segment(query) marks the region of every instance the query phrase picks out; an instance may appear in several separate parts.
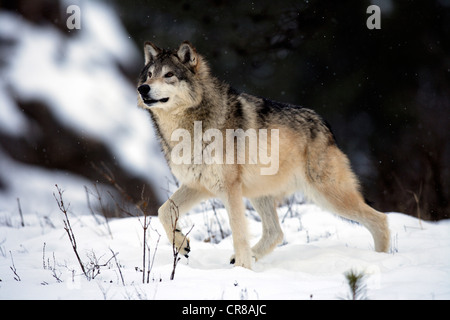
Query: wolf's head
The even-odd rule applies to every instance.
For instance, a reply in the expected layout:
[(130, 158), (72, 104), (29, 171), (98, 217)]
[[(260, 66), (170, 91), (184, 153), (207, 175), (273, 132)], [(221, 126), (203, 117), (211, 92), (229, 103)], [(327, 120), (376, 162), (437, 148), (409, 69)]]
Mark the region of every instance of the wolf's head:
[(143, 108), (147, 109), (154, 108), (167, 108), (188, 107), (196, 105), (200, 103), (202, 94), (201, 77), (208, 72), (208, 68), (202, 57), (198, 54), (193, 46), (189, 42), (184, 41), (177, 50), (172, 51), (166, 50), (162, 50), (150, 42), (145, 42), (144, 47), (145, 65), (139, 77), (138, 88), (138, 105)]

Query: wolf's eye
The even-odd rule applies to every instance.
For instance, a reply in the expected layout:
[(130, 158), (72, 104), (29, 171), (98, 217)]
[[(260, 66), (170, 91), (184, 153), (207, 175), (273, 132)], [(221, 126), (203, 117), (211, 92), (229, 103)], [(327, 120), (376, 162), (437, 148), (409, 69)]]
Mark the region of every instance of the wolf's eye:
[(152, 77), (152, 73), (150, 70), (148, 73), (148, 78), (151, 78)]
[(169, 78), (175, 75), (171, 72), (169, 72), (165, 74), (166, 79), (167, 78)]

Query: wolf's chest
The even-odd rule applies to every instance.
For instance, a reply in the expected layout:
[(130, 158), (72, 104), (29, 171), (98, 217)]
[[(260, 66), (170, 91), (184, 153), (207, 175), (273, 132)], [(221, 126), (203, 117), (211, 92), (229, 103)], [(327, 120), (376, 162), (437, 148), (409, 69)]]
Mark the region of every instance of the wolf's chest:
[(194, 186), (200, 186), (212, 192), (220, 192), (223, 188), (223, 168), (219, 165), (191, 164), (178, 164), (170, 163), (170, 167), (174, 175), (182, 184)]

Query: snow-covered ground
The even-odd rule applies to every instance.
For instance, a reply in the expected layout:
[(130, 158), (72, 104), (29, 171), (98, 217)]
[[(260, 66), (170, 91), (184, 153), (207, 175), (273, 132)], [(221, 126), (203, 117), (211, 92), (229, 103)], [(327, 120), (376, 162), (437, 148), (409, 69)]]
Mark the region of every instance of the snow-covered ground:
[[(258, 299), (334, 299), (347, 298), (350, 292), (343, 273), (352, 270), (365, 273), (366, 296), (370, 299), (450, 299), (450, 220), (434, 223), (426, 222), (398, 213), (388, 214), (392, 237), (391, 253), (374, 253), (371, 235), (363, 227), (343, 220), (310, 204), (294, 205), (286, 215), (287, 208), (279, 208), (279, 214), (285, 236), (284, 243), (272, 253), (254, 264), (252, 270), (231, 266), (228, 261), (233, 252), (226, 212), (218, 208), (215, 213), (205, 204), (198, 211), (192, 212), (180, 220), (185, 233), (194, 227), (189, 235), (192, 250), (188, 259), (182, 257), (177, 266), (174, 280), (169, 280), (173, 267), (173, 251), (157, 218), (152, 218), (147, 234), (150, 250), (147, 254), (152, 265), (148, 283), (142, 283), (143, 247), (143, 217), (111, 220), (107, 224), (103, 218), (75, 212), (69, 214), (80, 257), (87, 270), (93, 270), (92, 263), (99, 265), (99, 272), (89, 280), (83, 275), (63, 225), (63, 214), (56, 210), (51, 216), (39, 212), (25, 215), (23, 228), (19, 212), (0, 212), (0, 299)], [(247, 210), (253, 244), (260, 238), (261, 225), (254, 213)], [(225, 235), (222, 241), (218, 221)], [(117, 253), (114, 260), (112, 252)]]

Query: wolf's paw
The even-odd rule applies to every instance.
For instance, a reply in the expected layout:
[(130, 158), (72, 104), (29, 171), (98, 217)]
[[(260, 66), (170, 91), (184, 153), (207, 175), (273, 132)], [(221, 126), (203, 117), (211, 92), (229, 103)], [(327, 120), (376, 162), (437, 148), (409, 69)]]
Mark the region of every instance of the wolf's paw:
[[(257, 260), (259, 259), (258, 255), (253, 252), (252, 251), (251, 257), (253, 262), (259, 261)], [(230, 258), (230, 264), (235, 264), (236, 262), (236, 258), (234, 253)]]
[(179, 253), (187, 258), (189, 257), (189, 254), (191, 250), (190, 248), (190, 244), (188, 239), (185, 240), (186, 245), (182, 247), (179, 251)]
[(245, 257), (242, 259), (238, 259), (237, 263), (235, 254), (233, 254), (230, 259), (230, 264), (232, 264), (236, 266), (245, 267), (243, 268), (251, 269), (252, 267), (252, 262), (254, 262), (256, 261), (254, 256), (251, 256), (247, 258)]
[(190, 241), (186, 239), (185, 243), (186, 244), (181, 247), (182, 248), (178, 247), (177, 246), (177, 250), (179, 254), (185, 256), (183, 257), (189, 258), (189, 254), (191, 250), (190, 247), (189, 242)]
[(175, 241), (175, 246), (176, 248), (178, 253), (188, 258), (191, 250), (190, 247), (190, 243), (189, 239), (184, 236), (180, 231), (176, 230)]

